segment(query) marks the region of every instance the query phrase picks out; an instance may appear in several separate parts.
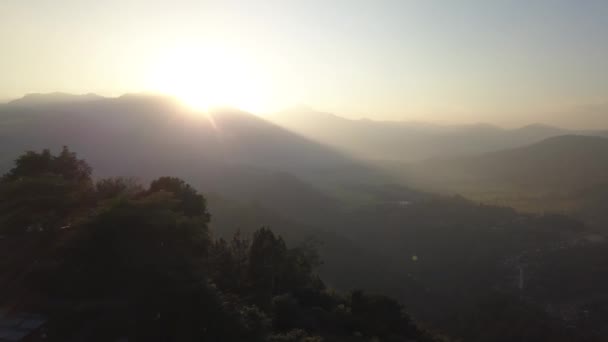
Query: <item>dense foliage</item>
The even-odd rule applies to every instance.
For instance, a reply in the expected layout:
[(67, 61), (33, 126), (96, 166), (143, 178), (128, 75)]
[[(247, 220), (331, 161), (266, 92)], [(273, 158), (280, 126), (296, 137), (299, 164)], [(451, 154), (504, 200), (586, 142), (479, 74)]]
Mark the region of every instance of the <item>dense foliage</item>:
[(327, 288), (315, 272), (321, 261), (316, 251), (309, 244), (290, 248), (282, 238), (266, 227), (247, 237), (238, 233), (228, 240), (214, 238), (208, 228), (210, 218), (204, 197), (179, 178), (160, 177), (144, 188), (127, 179), (103, 179), (93, 184), (90, 167), (65, 148), (57, 157), (45, 150), (41, 153), (29, 152), (19, 158), (14, 168), (2, 178), (0, 199), (2, 223), (1, 305), (13, 311), (39, 312), (49, 318), (44, 332), (48, 341), (80, 340), (93, 341), (115, 340), (122, 337), (140, 341), (401, 341), (407, 340), (428, 341), (436, 340), (418, 327), (397, 301), (381, 295), (372, 295), (359, 291), (341, 294)]
[[(59, 101), (0, 105), (0, 173), (7, 173), (0, 183), (0, 314), (5, 306), (34, 307), (33, 312), (50, 311), (30, 303), (50, 303), (66, 316), (52, 314), (71, 331), (91, 322), (134, 337), (143, 321), (124, 298), (147, 298), (154, 288), (124, 289), (135, 273), (163, 284), (181, 278), (187, 284), (212, 284), (231, 312), (246, 311), (249, 318), (264, 312), (264, 322), (274, 322), (274, 297), (302, 290), (284, 290), (295, 274), (298, 281), (315, 287), (321, 277), (326, 287), (346, 291), (355, 287), (397, 298), (420, 321), (464, 341), (579, 341), (608, 339), (607, 240), (606, 138), (562, 137), (531, 145), (549, 136), (574, 133), (535, 126), (512, 130), (488, 130), (487, 126), (441, 128), (393, 123), (381, 124), (360, 119), (347, 147), (356, 142), (370, 151), (375, 160), (387, 151), (398, 160), (433, 156), (450, 158), (444, 162), (429, 161), (416, 174), (432, 182), (412, 177), (411, 168), (398, 161), (361, 161), (242, 112), (218, 111), (211, 120), (196, 116), (173, 102), (154, 96), (129, 95), (114, 99), (63, 99)], [(247, 265), (254, 236), (260, 227), (273, 227), (272, 254), (289, 261), (301, 253), (309, 263), (277, 262), (252, 272)], [(184, 247), (166, 263), (171, 266), (185, 260), (197, 260), (189, 271), (163, 273), (152, 268), (110, 267), (121, 261), (149, 259), (152, 265), (174, 253), (147, 255), (168, 242)], [(184, 182), (205, 193), (203, 205), (214, 219), (205, 223), (195, 252), (178, 237), (159, 241), (165, 230), (186, 235), (204, 222), (199, 195)], [(69, 150), (58, 154), (30, 152), (13, 161), (23, 150), (70, 144), (95, 167), (95, 183), (83, 167), (62, 167), (80, 162)], [(351, 125), (344, 119), (336, 125), (310, 117), (316, 129), (323, 125), (328, 138), (335, 138)], [(282, 332), (270, 325), (274, 340), (311, 338), (308, 327)], [(78, 305), (100, 308), (99, 303), (125, 308), (81, 312)], [(530, 146), (477, 157), (467, 155), (526, 145)], [(467, 198), (423, 193), (420, 189), (461, 194)], [(253, 275), (271, 274), (260, 287), (251, 281)], [(227, 253), (238, 230), (239, 253)], [(148, 185), (160, 175), (179, 177), (158, 179), (155, 186)], [(315, 249), (325, 262), (318, 266)], [(382, 134), (368, 135), (376, 126)], [(86, 272), (98, 274), (87, 282)], [(91, 300), (97, 292), (105, 298)]]

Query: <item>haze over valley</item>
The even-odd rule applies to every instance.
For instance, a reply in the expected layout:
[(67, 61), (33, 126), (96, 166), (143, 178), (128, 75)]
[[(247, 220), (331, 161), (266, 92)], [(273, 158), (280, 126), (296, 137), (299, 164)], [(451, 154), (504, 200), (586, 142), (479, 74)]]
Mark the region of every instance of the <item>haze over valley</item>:
[(429, 342), (598, 342), (608, 340), (608, 128), (608, 45), (608, 4), (601, 1), (376, 1), (372, 2), (278, 1), (7, 0), (0, 3), (0, 75), (0, 292), (0, 341), (26, 341)]
[[(220, 109), (206, 113), (188, 108), (172, 97), (153, 95), (125, 95), (114, 99), (94, 95), (36, 94), (0, 106), (3, 172), (7, 172), (21, 151), (39, 151), (51, 145), (53, 152), (64, 146), (85, 157), (93, 169), (93, 178), (124, 177), (143, 184), (166, 174), (183, 179), (207, 195), (214, 233), (227, 238), (237, 232), (248, 234), (260, 227), (269, 226), (292, 244), (316, 243), (323, 263), (319, 270), (328, 285), (339, 289), (360, 288), (388, 294), (406, 303), (413, 314), (453, 334), (470, 334), (469, 328), (448, 323), (450, 315), (472, 315), (479, 302), (495, 291), (503, 296), (530, 296), (522, 305), (552, 305), (557, 309), (541, 319), (558, 326), (560, 318), (574, 324), (567, 310), (583, 310), (604, 292), (601, 281), (582, 297), (577, 283), (553, 283), (554, 271), (542, 266), (551, 258), (562, 258), (561, 253), (592, 253), (605, 244), (605, 213), (601, 190), (606, 185), (608, 139), (603, 131), (576, 131), (535, 124), (516, 129), (504, 129), (489, 125), (441, 125), (420, 123), (353, 120), (304, 108), (278, 113), (275, 121), (236, 109)], [(603, 267), (603, 255), (590, 254), (587, 266)], [(522, 266), (529, 272), (529, 279), (516, 280)], [(572, 276), (580, 277), (583, 270), (572, 270)], [(546, 291), (558, 297), (545, 297)], [(566, 303), (581, 301), (574, 307)]]

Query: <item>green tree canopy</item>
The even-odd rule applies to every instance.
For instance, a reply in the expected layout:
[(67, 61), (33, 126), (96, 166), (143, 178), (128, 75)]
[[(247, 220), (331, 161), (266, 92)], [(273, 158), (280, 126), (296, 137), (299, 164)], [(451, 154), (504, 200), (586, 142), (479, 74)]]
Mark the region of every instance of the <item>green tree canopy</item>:
[(91, 168), (84, 160), (78, 159), (75, 153), (64, 147), (58, 156), (52, 155), (48, 149), (38, 152), (29, 151), (17, 158), (14, 167), (0, 179), (0, 230), (4, 233), (14, 233), (30, 231), (48, 231), (70, 226), (77, 217), (86, 213), (87, 209), (93, 204), (93, 187), (91, 177)]
[(179, 202), (176, 209), (187, 216), (205, 216), (209, 218), (206, 207), (206, 201), (204, 197), (196, 192), (197, 191), (184, 181), (178, 178), (172, 177), (161, 177), (151, 182), (149, 192), (153, 193), (163, 191), (172, 193)]

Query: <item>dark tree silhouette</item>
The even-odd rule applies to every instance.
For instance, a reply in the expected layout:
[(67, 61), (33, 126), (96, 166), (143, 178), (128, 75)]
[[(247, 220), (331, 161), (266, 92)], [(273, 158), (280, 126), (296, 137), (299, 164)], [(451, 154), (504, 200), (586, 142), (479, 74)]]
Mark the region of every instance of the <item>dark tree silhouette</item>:
[(15, 160), (15, 166), (0, 181), (0, 228), (5, 233), (11, 233), (31, 231), (48, 231), (70, 226), (78, 217), (86, 214), (87, 209), (93, 205), (94, 197), (90, 166), (84, 161), (79, 158), (65, 146), (59, 156), (53, 156), (49, 150), (44, 150), (40, 153), (29, 151)]

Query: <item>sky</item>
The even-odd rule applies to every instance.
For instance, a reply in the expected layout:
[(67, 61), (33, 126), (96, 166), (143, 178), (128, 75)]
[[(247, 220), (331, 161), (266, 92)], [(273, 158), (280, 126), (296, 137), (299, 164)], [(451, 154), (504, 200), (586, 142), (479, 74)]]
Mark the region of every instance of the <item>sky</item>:
[(17, 98), (26, 93), (45, 92), (95, 93), (107, 96), (146, 91), (168, 93), (196, 106), (232, 105), (259, 113), (273, 112), (299, 103), (352, 118), (363, 117), (381, 120), (412, 120), (454, 122), (486, 122), (504, 125), (516, 125), (535, 122), (576, 126), (608, 125), (608, 1), (588, 0), (503, 0), (388, 1), (338, 0), (198, 1), (110, 0), (0, 0), (0, 99)]

